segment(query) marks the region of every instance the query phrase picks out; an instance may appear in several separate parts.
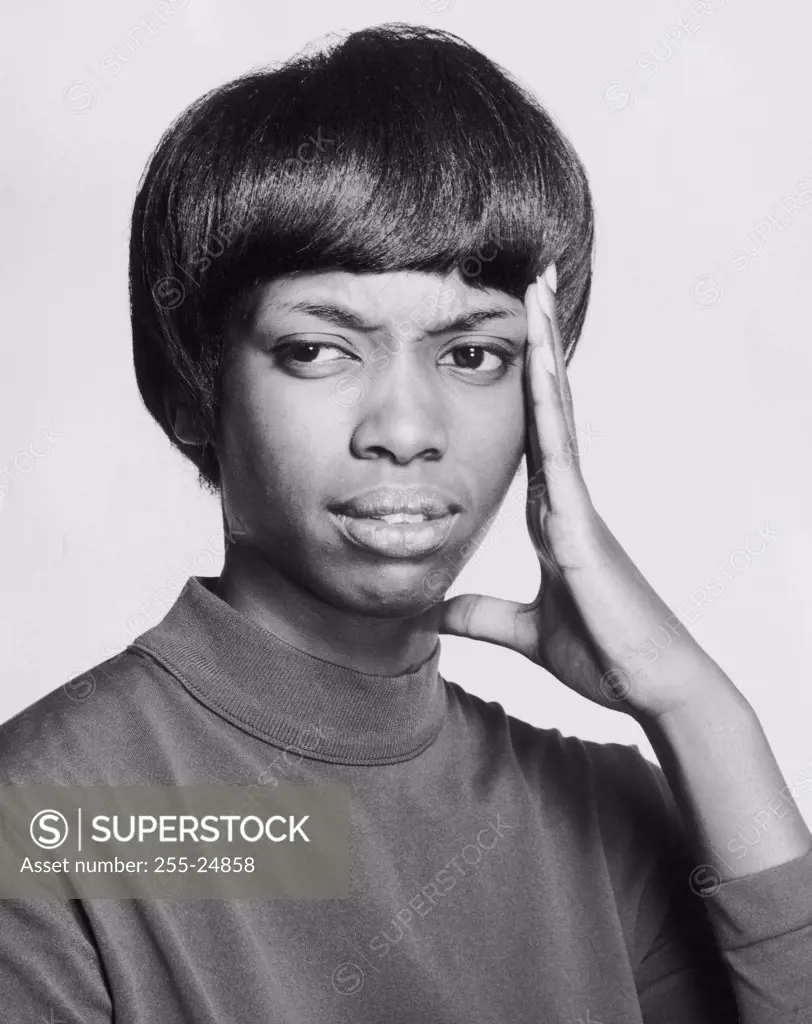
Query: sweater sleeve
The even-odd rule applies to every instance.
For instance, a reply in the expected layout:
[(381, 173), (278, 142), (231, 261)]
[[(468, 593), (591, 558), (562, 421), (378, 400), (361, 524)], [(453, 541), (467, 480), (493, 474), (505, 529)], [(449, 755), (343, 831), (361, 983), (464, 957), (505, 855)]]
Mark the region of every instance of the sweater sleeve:
[(28, 900), (0, 899), (0, 1001), (4, 1007), (3, 1019), (22, 1021), (45, 1021), (54, 1024), (110, 1024), (113, 1020), (112, 1000), (105, 981), (102, 964), (83, 914), (81, 900)]
[(812, 856), (811, 852), (789, 862), (749, 875), (731, 879), (721, 884), (716, 894), (707, 899), (709, 917), (724, 957), (738, 1002), (741, 1024), (808, 1024), (812, 1019)]
[[(647, 901), (667, 909), (661, 926), (639, 963), (637, 975), (638, 994), (645, 1024), (809, 1024), (812, 1020), (812, 852), (777, 867), (715, 883), (710, 867), (701, 868), (690, 846), (662, 769), (648, 762), (665, 800), (673, 824), (668, 853), (652, 872), (641, 902), (643, 911)], [(701, 885), (706, 895), (696, 894)]]

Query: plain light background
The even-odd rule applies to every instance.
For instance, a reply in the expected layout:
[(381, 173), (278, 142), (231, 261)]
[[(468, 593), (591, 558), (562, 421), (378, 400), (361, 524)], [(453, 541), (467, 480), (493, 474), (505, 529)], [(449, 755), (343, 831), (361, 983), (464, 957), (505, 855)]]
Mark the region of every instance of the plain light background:
[[(812, 497), (809, 477), (812, 421), (808, 302), (812, 244), (811, 7), (796, 0), (766, 6), (753, 0), (619, 0), (612, 4), (531, 4), (518, 0), (396, 0), (271, 3), (263, 0), (174, 0), (164, 3), (42, 0), (7, 10), (2, 64), (6, 147), (1, 170), (3, 343), (0, 382), (0, 639), (4, 653), (0, 721), (115, 653), (163, 616), (189, 574), (218, 575), (222, 549), (219, 508), (143, 410), (132, 371), (127, 296), (128, 223), (138, 178), (161, 133), (188, 102), (244, 70), (278, 61), (323, 35), (391, 21), (436, 25), (459, 34), (512, 72), (538, 95), (578, 149), (590, 175), (597, 211), (597, 260), (591, 309), (570, 373), (588, 486), (599, 512), (671, 609), (683, 608), (693, 634), (754, 705), (789, 782), (812, 762), (810, 663), (812, 652)], [(442, 674), (522, 719), (590, 739), (634, 743), (654, 757), (641, 729), (624, 715), (592, 705), (519, 656), (498, 647), (447, 637), (443, 641)], [(474, 590), (527, 601), (537, 585), (536, 564), (519, 507), (511, 503), (452, 593)], [(713, 575), (720, 581), (703, 607), (683, 603)], [(812, 822), (812, 797), (798, 801)]]

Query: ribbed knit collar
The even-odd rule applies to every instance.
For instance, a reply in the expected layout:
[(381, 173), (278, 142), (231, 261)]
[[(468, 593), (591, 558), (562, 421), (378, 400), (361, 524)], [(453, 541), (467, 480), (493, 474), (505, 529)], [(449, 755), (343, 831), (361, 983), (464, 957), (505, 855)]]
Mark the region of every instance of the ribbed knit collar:
[(162, 621), (136, 638), (131, 645), (148, 653), (178, 679), (202, 704), (247, 732), (278, 746), (317, 760), (356, 765), (386, 764), (411, 759), (431, 744), (441, 729), (447, 707), (445, 685), (438, 672), (440, 642), (429, 658), (412, 673), (394, 676), (367, 674), (328, 662), (297, 649), (215, 595), (216, 577), (191, 577)]

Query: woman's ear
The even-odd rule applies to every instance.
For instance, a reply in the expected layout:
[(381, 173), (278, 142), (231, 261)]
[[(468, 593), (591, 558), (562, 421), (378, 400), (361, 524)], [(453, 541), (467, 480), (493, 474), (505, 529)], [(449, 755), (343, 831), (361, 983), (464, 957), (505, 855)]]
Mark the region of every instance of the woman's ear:
[(188, 406), (178, 399), (174, 399), (167, 392), (164, 396), (164, 408), (166, 419), (178, 441), (183, 445), (202, 446), (205, 442), (202, 432), (195, 425), (194, 419)]

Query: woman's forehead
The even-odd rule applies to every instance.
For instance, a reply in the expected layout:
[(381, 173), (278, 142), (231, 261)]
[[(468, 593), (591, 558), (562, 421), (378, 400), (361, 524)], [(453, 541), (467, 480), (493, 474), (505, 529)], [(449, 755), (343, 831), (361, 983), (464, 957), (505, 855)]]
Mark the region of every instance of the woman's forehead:
[(447, 323), (466, 315), (474, 327), (478, 319), (506, 319), (523, 315), (523, 302), (497, 289), (474, 288), (456, 271), (447, 274), (410, 270), (375, 273), (356, 273), (340, 270), (302, 273), (274, 280), (258, 289), (254, 311), (257, 317), (288, 315), (313, 315), (356, 330), (375, 330), (409, 321), (419, 324), (426, 331), (441, 331)]

